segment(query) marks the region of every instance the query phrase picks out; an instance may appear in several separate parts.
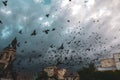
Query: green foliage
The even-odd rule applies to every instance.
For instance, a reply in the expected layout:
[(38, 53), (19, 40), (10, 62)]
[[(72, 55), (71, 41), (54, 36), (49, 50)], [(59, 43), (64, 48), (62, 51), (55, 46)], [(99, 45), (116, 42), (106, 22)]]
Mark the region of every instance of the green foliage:
[(3, 72), (3, 65), (0, 64), (0, 72)]

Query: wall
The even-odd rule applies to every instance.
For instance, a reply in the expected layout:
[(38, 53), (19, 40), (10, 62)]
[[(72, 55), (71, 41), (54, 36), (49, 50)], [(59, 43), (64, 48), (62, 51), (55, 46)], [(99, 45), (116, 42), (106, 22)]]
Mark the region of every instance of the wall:
[(101, 60), (100, 64), (101, 62), (101, 67), (103, 68), (114, 67), (115, 66), (115, 62), (113, 58), (110, 58), (106, 59)]
[(120, 70), (120, 53), (115, 54), (114, 55), (113, 54), (114, 58), (116, 65), (117, 70)]

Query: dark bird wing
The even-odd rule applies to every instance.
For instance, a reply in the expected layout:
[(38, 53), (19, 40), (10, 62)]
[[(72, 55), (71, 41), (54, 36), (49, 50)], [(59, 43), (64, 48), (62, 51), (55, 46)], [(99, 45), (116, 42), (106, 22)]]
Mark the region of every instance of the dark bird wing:
[(22, 30), (21, 31), (20, 29), (19, 34), (22, 34)]
[(47, 30), (42, 31), (45, 32), (47, 35), (50, 30), (47, 29)]
[(62, 44), (58, 49), (58, 50), (63, 49), (64, 49), (63, 42)]
[(12, 48), (16, 49), (17, 42), (17, 38), (15, 37), (12, 41), (11, 43), (12, 47)]
[(50, 15), (51, 14), (46, 14), (47, 19)]
[(36, 34), (36, 30), (34, 30), (31, 34), (31, 36), (35, 36)]
[(0, 19), (0, 24), (4, 24), (3, 23)]
[(3, 6), (7, 6), (7, 2), (9, 1), (3, 1), (1, 2), (5, 5)]

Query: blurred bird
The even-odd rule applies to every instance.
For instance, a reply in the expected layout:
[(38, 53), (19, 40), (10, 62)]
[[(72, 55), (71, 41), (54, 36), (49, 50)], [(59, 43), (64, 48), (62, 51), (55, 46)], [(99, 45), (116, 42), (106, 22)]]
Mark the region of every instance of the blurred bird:
[(63, 42), (62, 44), (58, 49), (58, 50), (63, 49), (64, 49)]
[(31, 36), (35, 36), (37, 34), (35, 29), (31, 34)]
[(46, 14), (47, 19), (50, 15), (51, 14)]
[(7, 1), (3, 1), (1, 2), (5, 5), (3, 6), (7, 6), (7, 2), (9, 1), (5, 0)]
[(47, 30), (42, 31), (45, 32), (47, 35), (50, 30), (47, 29)]
[(3, 23), (0, 19), (0, 24), (4, 24)]
[(22, 30), (21, 31), (20, 29), (19, 34), (22, 34)]

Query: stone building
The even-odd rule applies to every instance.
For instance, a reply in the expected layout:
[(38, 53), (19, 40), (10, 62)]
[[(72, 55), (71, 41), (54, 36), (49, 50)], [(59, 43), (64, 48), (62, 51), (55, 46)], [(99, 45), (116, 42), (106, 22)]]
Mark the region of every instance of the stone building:
[(115, 67), (115, 62), (114, 58), (108, 58), (106, 59), (102, 59), (100, 62), (102, 68)]
[(120, 53), (117, 53), (113, 55), (115, 62), (117, 70), (120, 70)]
[(55, 80), (57, 76), (56, 77), (57, 71), (57, 67), (55, 66), (52, 66), (44, 68), (44, 72), (46, 73), (46, 79), (49, 80)]
[(64, 80), (65, 79), (64, 75), (65, 76), (67, 70), (65, 69), (61, 69), (57, 70), (57, 79), (60, 80)]
[(55, 66), (49, 66), (51, 67), (46, 67), (44, 70), (47, 74), (48, 77), (52, 77), (52, 76), (56, 75), (57, 71), (57, 67)]
[(116, 70), (116, 66), (114, 58), (108, 58), (106, 59), (102, 59), (100, 62), (100, 66), (97, 67), (97, 70), (100, 71), (105, 71), (114, 70), (112, 71)]
[(120, 70), (120, 53), (114, 53), (113, 56), (113, 58), (102, 59), (100, 62), (100, 66), (98, 67), (97, 68), (98, 71), (103, 71), (114, 70), (112, 71), (116, 70)]
[(65, 79), (63, 80), (80, 80), (80, 77), (78, 73), (76, 72), (66, 72), (65, 76), (64, 77)]
[[(78, 73), (76, 72), (70, 72), (63, 68), (58, 69), (56, 66), (52, 66), (50, 67), (46, 67), (44, 70), (47, 74), (49, 78), (46, 80), (80, 80), (80, 77)], [(41, 77), (42, 79), (42, 76)], [(41, 80), (41, 79), (40, 78), (40, 80)]]
[(14, 59), (15, 53), (16, 51), (14, 49), (10, 48), (11, 49), (7, 49), (0, 53), (0, 64), (3, 69), (6, 69), (9, 64), (11, 64)]
[(12, 48), (6, 48), (8, 49), (4, 49), (0, 54), (0, 79), (9, 80), (11, 80), (12, 79), (14, 74), (12, 73), (15, 71), (12, 71), (12, 65), (14, 58), (16, 50)]

